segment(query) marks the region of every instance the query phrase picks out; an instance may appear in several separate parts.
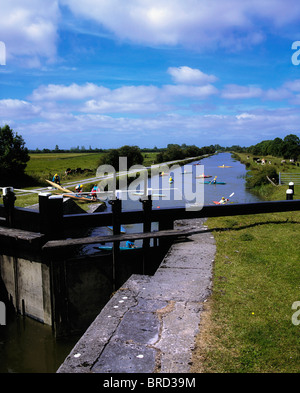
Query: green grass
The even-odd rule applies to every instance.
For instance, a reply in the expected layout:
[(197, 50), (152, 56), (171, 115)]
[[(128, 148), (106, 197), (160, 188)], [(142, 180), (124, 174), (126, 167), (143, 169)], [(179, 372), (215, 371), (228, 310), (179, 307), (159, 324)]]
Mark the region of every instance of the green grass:
[(195, 354), (193, 372), (203, 371), (208, 372), (300, 372), (300, 354), (299, 347), (300, 327), (292, 324), (292, 304), (299, 299), (300, 269), (299, 265), (300, 245), (300, 212), (208, 219), (208, 225), (216, 238), (217, 250), (214, 267), (213, 293), (210, 300), (210, 317), (204, 327), (205, 335), (208, 339), (204, 342), (198, 336), (198, 348)]
[[(300, 247), (300, 212), (292, 212), (212, 218), (207, 219), (207, 223), (215, 238), (217, 249), (213, 270), (213, 289), (212, 294), (205, 307), (193, 357), (192, 372), (223, 373), (300, 373), (300, 327), (292, 324), (293, 303), (300, 300), (299, 290), (300, 286), (300, 267), (299, 263)], [(285, 200), (287, 186), (274, 187), (270, 184), (259, 188), (259, 194), (270, 200)], [(294, 199), (299, 198), (300, 186), (295, 186)]]
[[(92, 175), (95, 175), (98, 165), (99, 159), (104, 153), (36, 153), (30, 155), (30, 160), (27, 165), (25, 173), (37, 179), (51, 179), (55, 173), (58, 173), (63, 180), (70, 178), (65, 176), (65, 170), (68, 168), (74, 169), (79, 168), (83, 169), (87, 168), (93, 171)], [(150, 166), (156, 159), (157, 153), (153, 153), (143, 153), (144, 157), (144, 166)], [(82, 175), (72, 176), (72, 179), (80, 178), (84, 177)]]
[(61, 178), (67, 180), (67, 178), (65, 175), (65, 170), (68, 168), (74, 169), (79, 168), (83, 169), (87, 168), (92, 170), (94, 175), (96, 171), (98, 162), (100, 158), (103, 153), (60, 153), (54, 154), (50, 153), (46, 154), (39, 153), (30, 155), (30, 160), (27, 164), (26, 168), (25, 173), (41, 181), (45, 179), (51, 179), (55, 173), (59, 174)]

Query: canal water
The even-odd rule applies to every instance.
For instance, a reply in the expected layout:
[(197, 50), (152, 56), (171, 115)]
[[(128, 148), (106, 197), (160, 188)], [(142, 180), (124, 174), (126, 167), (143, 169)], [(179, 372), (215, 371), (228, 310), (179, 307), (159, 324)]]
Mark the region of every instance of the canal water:
[[(50, 373), (55, 372), (77, 342), (80, 337), (71, 337), (67, 339), (55, 339), (51, 328), (27, 317), (16, 315), (9, 315), (6, 322), (6, 326), (0, 326), (0, 373)], [(248, 191), (245, 187), (246, 170), (244, 165), (232, 158), (230, 153), (221, 153), (203, 159), (198, 163), (204, 166), (203, 170), (205, 175), (212, 176), (203, 180), (208, 181), (217, 176), (217, 181), (226, 184), (203, 184), (203, 192), (204, 204), (211, 204), (215, 201), (219, 201), (223, 197), (228, 198), (231, 194), (230, 201), (236, 203), (259, 202), (259, 198)], [(147, 183), (150, 188), (161, 188), (161, 190), (152, 190), (153, 194), (162, 196), (153, 197), (153, 209), (162, 208), (168, 206), (185, 206), (187, 201), (182, 199), (190, 181), (195, 192), (197, 188), (197, 182), (202, 182), (202, 179), (196, 179), (195, 175), (199, 173), (196, 161), (183, 167), (174, 169), (166, 176), (160, 177), (159, 182)], [(136, 195), (136, 202), (129, 198), (122, 200), (122, 206), (124, 210), (143, 209)], [(109, 233), (109, 229), (101, 227), (93, 229), (90, 233), (92, 236)], [(125, 227), (128, 232), (142, 232), (142, 225), (129, 225)], [(167, 194), (166, 190), (169, 186), (169, 178), (170, 174), (174, 179), (171, 193)], [(180, 185), (175, 184), (180, 175), (185, 178)], [(90, 247), (82, 249), (83, 254), (92, 252)], [(152, 230), (157, 229), (154, 222)]]

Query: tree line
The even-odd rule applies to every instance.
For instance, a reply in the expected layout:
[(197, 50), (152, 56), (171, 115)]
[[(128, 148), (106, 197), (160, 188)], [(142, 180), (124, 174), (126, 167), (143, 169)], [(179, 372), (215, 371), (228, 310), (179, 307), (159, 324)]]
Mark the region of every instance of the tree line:
[[(155, 163), (178, 160), (226, 151), (237, 152), (247, 152), (255, 155), (266, 156), (268, 155), (298, 160), (300, 159), (300, 141), (299, 137), (293, 134), (289, 134), (284, 139), (276, 138), (273, 140), (265, 140), (247, 148), (236, 145), (229, 147), (223, 147), (217, 144), (203, 147), (198, 147), (194, 145), (178, 144), (168, 144), (166, 148), (141, 149), (137, 146), (131, 146), (125, 145), (118, 149), (82, 149), (60, 150), (57, 144), (54, 150), (44, 149), (38, 152), (54, 152), (58, 153), (63, 152), (98, 152), (105, 153), (101, 157), (97, 165), (107, 164), (112, 165), (117, 171), (119, 167), (119, 157), (127, 157), (127, 168), (137, 164), (143, 165), (144, 156), (142, 152), (157, 152)], [(12, 178), (16, 180), (22, 178), (24, 174), (26, 166), (32, 152), (25, 146), (25, 142), (21, 135), (14, 132), (7, 124), (3, 127), (0, 127), (0, 180), (2, 184)]]
[(260, 142), (255, 145), (253, 145), (246, 149), (246, 152), (254, 155), (265, 156), (282, 157), (285, 159), (292, 159), (295, 161), (300, 160), (300, 141), (299, 137), (293, 134), (290, 134), (282, 139), (278, 137), (273, 140), (265, 140)]

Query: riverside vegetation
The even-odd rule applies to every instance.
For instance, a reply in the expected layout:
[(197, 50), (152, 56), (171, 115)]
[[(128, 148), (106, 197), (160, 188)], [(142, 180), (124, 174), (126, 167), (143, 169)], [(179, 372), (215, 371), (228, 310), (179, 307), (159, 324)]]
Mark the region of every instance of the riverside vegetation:
[[(295, 311), (291, 308), (295, 301), (299, 301), (300, 275), (299, 259), (300, 251), (300, 212), (286, 212), (252, 215), (209, 218), (207, 224), (215, 238), (217, 249), (213, 269), (213, 287), (211, 296), (205, 304), (195, 348), (193, 355), (192, 372), (219, 373), (298, 373), (300, 369), (300, 348), (299, 344), (300, 326), (293, 323), (292, 318)], [(255, 190), (269, 200), (285, 200), (287, 186), (275, 186), (264, 180), (262, 174), (266, 171), (274, 177), (282, 168), (280, 159), (267, 157), (272, 163), (269, 168), (260, 166), (245, 154), (238, 154), (237, 157), (243, 162), (250, 162), (248, 169), (252, 175), (248, 179), (247, 184), (253, 184)], [(300, 186), (295, 186), (294, 200), (300, 197)], [(294, 171), (299, 173), (299, 168), (295, 165), (288, 168), (289, 172)]]

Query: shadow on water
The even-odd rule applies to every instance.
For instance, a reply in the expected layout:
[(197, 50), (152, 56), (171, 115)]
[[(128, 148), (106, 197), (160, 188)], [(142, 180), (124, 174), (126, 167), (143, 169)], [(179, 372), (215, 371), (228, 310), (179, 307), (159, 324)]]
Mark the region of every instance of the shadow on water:
[[(27, 317), (23, 317), (19, 315), (8, 315), (6, 326), (0, 326), (0, 372), (5, 373), (15, 372), (28, 373), (54, 373), (74, 346), (79, 337), (73, 337), (61, 339), (55, 339), (51, 327), (40, 323)], [(232, 159), (230, 153), (222, 153), (201, 160), (200, 164), (204, 166), (205, 174), (213, 177), (217, 176), (217, 180), (227, 183), (223, 185), (204, 185), (204, 204), (211, 204), (213, 200), (220, 200), (222, 196), (227, 197), (234, 192), (234, 197), (230, 200), (235, 203), (244, 203), (261, 201), (258, 197), (250, 193), (245, 187), (245, 177), (247, 172), (244, 165), (239, 162)], [(153, 209), (162, 208), (166, 206), (184, 206), (183, 200), (174, 200), (168, 201), (163, 197), (155, 197), (153, 200)], [(139, 209), (143, 208), (137, 197), (135, 201), (129, 200), (123, 204), (123, 210)], [(96, 236), (106, 234), (111, 234), (110, 230), (106, 227), (100, 227), (89, 230), (88, 235)], [(142, 232), (142, 224), (136, 225), (127, 225), (126, 228), (127, 233)], [(80, 255), (92, 254), (98, 252), (91, 245), (80, 249)], [(184, 168), (195, 173), (195, 168), (192, 163)], [(158, 230), (157, 223), (152, 223), (152, 230)], [(220, 168), (221, 165), (230, 166), (230, 168)], [(175, 196), (176, 183), (174, 186), (174, 194)], [(198, 179), (193, 179), (193, 182), (198, 181)], [(137, 246), (141, 245), (138, 241)]]
[(55, 340), (51, 327), (43, 324), (30, 318), (17, 315), (7, 317), (7, 326), (0, 326), (0, 373), (51, 373), (55, 372), (80, 337), (65, 338), (62, 340)]

